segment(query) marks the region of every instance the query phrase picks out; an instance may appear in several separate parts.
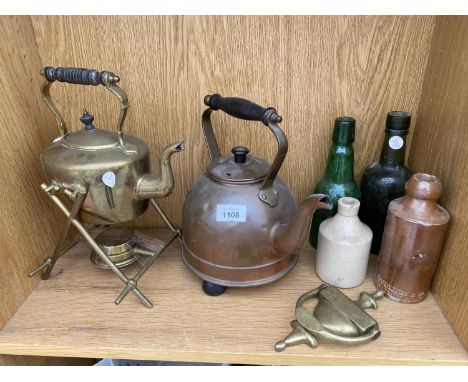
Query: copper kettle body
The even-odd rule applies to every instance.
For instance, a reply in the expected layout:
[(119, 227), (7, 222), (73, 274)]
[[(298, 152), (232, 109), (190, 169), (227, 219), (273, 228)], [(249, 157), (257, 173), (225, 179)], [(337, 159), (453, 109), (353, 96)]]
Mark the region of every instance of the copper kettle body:
[[(200, 176), (193, 184), (186, 197), (183, 209), (182, 223), (183, 241), (183, 260), (192, 271), (205, 281), (223, 286), (238, 287), (259, 285), (271, 282), (281, 277), (295, 266), (299, 253), (307, 239), (314, 210), (318, 208), (331, 208), (331, 204), (325, 196), (320, 194), (308, 196), (297, 208), (293, 195), (284, 181), (277, 175), (287, 152), (288, 146), (287, 138), (277, 124), (282, 120), (274, 108), (264, 108), (249, 101), (238, 98), (225, 98), (217, 94), (205, 97), (205, 104), (210, 107), (203, 113), (202, 123), (206, 140), (212, 161), (209, 165), (206, 173)], [(210, 117), (213, 110), (221, 110), (232, 116), (242, 119), (261, 121), (274, 133), (278, 143), (278, 152), (271, 166), (264, 160), (248, 155), (249, 150), (244, 147), (236, 147), (232, 149), (233, 156), (221, 156), (211, 124)]]

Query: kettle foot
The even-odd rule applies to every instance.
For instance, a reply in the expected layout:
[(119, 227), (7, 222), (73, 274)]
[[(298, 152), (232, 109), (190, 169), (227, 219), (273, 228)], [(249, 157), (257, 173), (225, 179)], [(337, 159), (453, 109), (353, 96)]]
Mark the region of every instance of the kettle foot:
[(227, 287), (217, 284), (213, 283), (203, 280), (202, 283), (202, 288), (205, 293), (210, 296), (218, 296), (222, 294), (226, 291)]

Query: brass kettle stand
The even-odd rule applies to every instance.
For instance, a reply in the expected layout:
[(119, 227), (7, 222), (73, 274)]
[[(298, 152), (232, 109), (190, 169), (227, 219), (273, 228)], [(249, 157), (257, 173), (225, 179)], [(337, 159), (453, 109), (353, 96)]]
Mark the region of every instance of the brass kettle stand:
[[(142, 266), (134, 276), (130, 278), (125, 275), (104, 252), (77, 217), (86, 198), (88, 190), (84, 188), (72, 189), (68, 188), (64, 185), (54, 182), (50, 185), (43, 184), (40, 186), (65, 215), (67, 218), (63, 232), (55, 248), (53, 255), (44, 259), (42, 263), (28, 274), (31, 277), (42, 271), (41, 277), (44, 281), (48, 279), (54, 266), (58, 259), (77, 243), (83, 237), (90, 245), (97, 255), (116, 275), (126, 286), (115, 300), (115, 304), (119, 305), (131, 290), (147, 308), (152, 308), (153, 305), (137, 286), (139, 280), (155, 261), (169, 246), (177, 237), (180, 241), (181, 235), (181, 231), (175, 228), (172, 223), (159, 206), (154, 199), (150, 199), (150, 203), (161, 217), (173, 233), (158, 252), (144, 250), (144, 254), (150, 257)], [(61, 189), (74, 203), (70, 211), (60, 199), (55, 195)], [(69, 234), (72, 224), (80, 233), (66, 244)]]

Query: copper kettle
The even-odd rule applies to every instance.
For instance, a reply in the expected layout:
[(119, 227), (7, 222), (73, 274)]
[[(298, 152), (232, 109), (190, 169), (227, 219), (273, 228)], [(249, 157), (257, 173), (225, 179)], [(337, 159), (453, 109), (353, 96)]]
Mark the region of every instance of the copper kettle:
[[(203, 289), (207, 294), (216, 295), (223, 293), (226, 287), (239, 287), (261, 285), (277, 280), (293, 268), (307, 239), (314, 211), (318, 208), (332, 209), (332, 205), (325, 195), (319, 194), (307, 196), (297, 208), (293, 195), (284, 181), (277, 175), (288, 151), (287, 138), (278, 125), (282, 120), (273, 107), (264, 108), (252, 102), (239, 98), (228, 98), (215, 94), (204, 98), (204, 102), (209, 108), (203, 113), (202, 124), (210, 156), (212, 160), (205, 173), (195, 181), (185, 199), (182, 218), (183, 246), (183, 260), (188, 267), (203, 280)], [(263, 122), (273, 133), (278, 143), (278, 151), (272, 165), (262, 159), (247, 155), (250, 151), (245, 147), (239, 146), (232, 149), (233, 156), (221, 156), (209, 117), (214, 110), (221, 110), (236, 118)]]

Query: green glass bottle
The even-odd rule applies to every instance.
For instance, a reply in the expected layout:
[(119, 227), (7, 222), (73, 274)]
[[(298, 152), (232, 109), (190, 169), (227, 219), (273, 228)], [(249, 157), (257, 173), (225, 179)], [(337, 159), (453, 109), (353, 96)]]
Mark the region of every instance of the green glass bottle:
[(325, 176), (318, 182), (312, 193), (321, 193), (327, 195), (333, 204), (333, 210), (316, 210), (314, 214), (311, 228), (310, 243), (315, 249), (317, 246), (318, 230), (322, 221), (335, 215), (338, 207), (338, 201), (341, 197), (348, 196), (353, 197), (360, 200), (360, 193), (359, 188), (354, 179), (354, 150), (352, 145), (354, 141), (355, 131), (355, 119), (351, 117), (338, 117), (335, 121), (333, 136), (333, 144), (329, 152)]
[(387, 114), (385, 134), (384, 142), (382, 147), (379, 161), (368, 166), (363, 175), (361, 186), (362, 197), (359, 213), (359, 219), (370, 227), (373, 233), (373, 237), (371, 247), (371, 253), (378, 255), (379, 253), (385, 225), (388, 207), (391, 201), (405, 195), (405, 185), (412, 173), (404, 164), (405, 160), (406, 138), (409, 131), (411, 120), (411, 114), (407, 112), (393, 111)]

